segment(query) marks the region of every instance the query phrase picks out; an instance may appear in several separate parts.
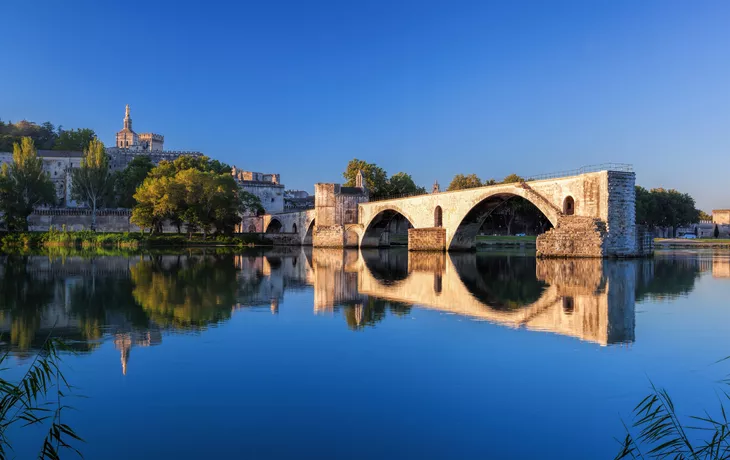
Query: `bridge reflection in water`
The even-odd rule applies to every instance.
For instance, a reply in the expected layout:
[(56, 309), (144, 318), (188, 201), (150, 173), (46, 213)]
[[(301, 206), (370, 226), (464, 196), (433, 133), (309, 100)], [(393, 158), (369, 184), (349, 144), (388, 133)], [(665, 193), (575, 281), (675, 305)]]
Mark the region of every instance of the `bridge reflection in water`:
[(727, 252), (658, 251), (653, 259), (631, 260), (575, 259), (567, 260), (538, 260), (529, 255), (477, 253), (410, 253), (404, 250), (332, 250), (291, 247), (262, 251), (193, 250), (178, 254), (153, 253), (130, 256), (20, 255), (0, 257), (0, 347), (22, 357), (32, 357), (50, 333), (65, 338), (78, 353), (94, 352), (104, 340), (112, 341), (120, 353), (124, 372), (133, 348), (161, 345), (166, 334), (200, 329), (229, 320), (238, 309), (261, 307), (286, 314), (285, 295), (294, 291), (312, 291), (314, 313), (341, 312), (349, 328), (360, 331), (392, 316), (410, 315), (412, 308), (424, 308), (511, 327), (560, 334), (603, 345), (634, 342), (635, 302), (657, 301), (689, 294), (703, 273), (721, 280), (730, 279), (730, 257)]
[[(510, 327), (557, 333), (604, 345), (634, 341), (636, 264), (631, 261), (615, 261), (598, 259), (544, 260), (527, 257), (493, 257), (471, 253), (451, 254), (379, 250), (345, 251), (314, 248), (311, 253), (314, 287), (314, 311), (325, 311), (338, 306), (349, 306), (357, 311), (365, 309), (373, 299), (411, 305), (505, 325)], [(355, 320), (362, 316), (356, 313)]]

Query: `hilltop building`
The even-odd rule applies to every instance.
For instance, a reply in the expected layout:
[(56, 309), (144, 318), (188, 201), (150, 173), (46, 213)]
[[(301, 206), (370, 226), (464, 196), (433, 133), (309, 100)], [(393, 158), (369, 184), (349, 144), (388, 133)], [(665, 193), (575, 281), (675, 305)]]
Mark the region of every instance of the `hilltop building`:
[[(183, 155), (202, 156), (202, 153), (194, 151), (169, 151), (163, 150), (164, 136), (152, 133), (146, 133), (138, 134), (132, 130), (132, 122), (129, 105), (127, 105), (122, 130), (116, 133), (116, 146), (105, 149), (110, 158), (110, 164), (113, 171), (123, 170), (131, 160), (140, 155), (149, 156), (155, 165), (164, 160), (171, 161)], [(49, 175), (55, 187), (58, 200), (62, 207), (77, 207), (77, 203), (71, 199), (72, 180), (71, 169), (79, 168), (83, 157), (83, 152), (75, 151), (37, 150), (38, 156), (42, 158), (45, 170)], [(13, 162), (11, 152), (0, 152), (0, 164)]]
[(120, 170), (125, 168), (135, 157), (143, 155), (148, 156), (156, 164), (163, 160), (171, 161), (183, 155), (198, 156), (202, 156), (202, 152), (192, 151), (170, 151), (164, 150), (164, 136), (160, 134), (150, 133), (136, 133), (132, 127), (132, 120), (130, 112), (130, 106), (126, 105), (122, 129), (116, 133), (115, 146), (107, 148), (106, 150), (110, 157), (112, 170)]

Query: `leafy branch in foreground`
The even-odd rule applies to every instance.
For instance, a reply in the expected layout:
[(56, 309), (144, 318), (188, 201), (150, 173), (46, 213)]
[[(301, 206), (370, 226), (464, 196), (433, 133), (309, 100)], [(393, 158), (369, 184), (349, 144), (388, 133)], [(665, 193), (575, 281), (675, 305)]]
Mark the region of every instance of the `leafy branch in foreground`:
[[(21, 380), (15, 384), (0, 377), (0, 460), (5, 460), (12, 447), (6, 433), (10, 427), (19, 424), (25, 427), (50, 422), (50, 427), (44, 439), (42, 448), (38, 455), (39, 459), (58, 459), (63, 449), (70, 450), (81, 456), (81, 452), (70, 443), (83, 441), (73, 429), (62, 421), (62, 412), (70, 407), (63, 404), (63, 399), (72, 388), (65, 378), (60, 368), (60, 361), (59, 351), (71, 351), (63, 342), (48, 337)], [(0, 367), (8, 359), (9, 351), (0, 357)]]
[[(730, 394), (723, 392), (724, 396), (720, 401), (721, 418), (715, 418), (706, 412), (704, 416), (694, 416), (690, 417), (698, 426), (684, 427), (677, 414), (675, 406), (666, 390), (656, 388), (652, 382), (651, 391), (633, 410), (634, 422), (631, 428), (625, 425), (626, 436), (620, 443), (622, 448), (615, 458), (616, 460), (625, 458), (640, 459), (650, 458), (669, 459), (730, 459), (730, 443), (728, 439), (730, 427), (722, 399), (730, 399)], [(688, 430), (696, 431), (701, 435), (694, 442), (687, 434)]]

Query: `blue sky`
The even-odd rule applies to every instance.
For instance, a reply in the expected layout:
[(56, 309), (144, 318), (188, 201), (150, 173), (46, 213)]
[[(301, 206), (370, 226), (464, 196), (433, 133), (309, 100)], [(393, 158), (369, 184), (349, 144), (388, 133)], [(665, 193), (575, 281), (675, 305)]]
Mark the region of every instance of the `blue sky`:
[(730, 1), (622, 1), (375, 1), (163, 2), (130, 0), (113, 2), (81, 1), (4, 1), (1, 11), (5, 39), (0, 67), (0, 119), (50, 121), (68, 128), (92, 127), (108, 145), (122, 124), (125, 103), (131, 105), (135, 131), (164, 134), (166, 148), (199, 151), (241, 168), (280, 173), (287, 187), (312, 191), (314, 182), (339, 182), (347, 161), (355, 157), (379, 164), (391, 174), (404, 170), (429, 189), (435, 178), (445, 187), (455, 173), (475, 173), (484, 178), (545, 173), (605, 162), (633, 163), (639, 185), (672, 188), (692, 193), (701, 209), (730, 208), (730, 26)]

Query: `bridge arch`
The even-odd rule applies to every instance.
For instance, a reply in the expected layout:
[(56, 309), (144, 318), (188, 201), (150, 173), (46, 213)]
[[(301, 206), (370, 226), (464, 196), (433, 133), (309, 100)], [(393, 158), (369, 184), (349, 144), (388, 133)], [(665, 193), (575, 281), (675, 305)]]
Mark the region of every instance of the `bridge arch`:
[(406, 212), (394, 206), (385, 208), (381, 210), (364, 226), (360, 242), (360, 247), (377, 247), (390, 245), (390, 231), (395, 227), (396, 231), (404, 225), (408, 228), (414, 227), (414, 221)]
[(276, 233), (281, 233), (283, 229), (283, 225), (282, 225), (281, 221), (275, 218), (272, 218), (265, 230), (265, 233), (269, 234)]
[(508, 187), (498, 187), (486, 189), (481, 193), (474, 195), (465, 206), (458, 207), (456, 215), (449, 222), (452, 233), (447, 238), (447, 246), (448, 250), (473, 249), (476, 243), (476, 237), (485, 220), (495, 211), (516, 197), (523, 198), (537, 208), (547, 219), (553, 227), (557, 226), (558, 218), (562, 214), (558, 207), (550, 203), (536, 193), (530, 190), (528, 185), (523, 183), (516, 183)]

